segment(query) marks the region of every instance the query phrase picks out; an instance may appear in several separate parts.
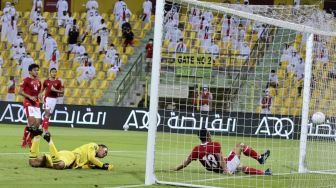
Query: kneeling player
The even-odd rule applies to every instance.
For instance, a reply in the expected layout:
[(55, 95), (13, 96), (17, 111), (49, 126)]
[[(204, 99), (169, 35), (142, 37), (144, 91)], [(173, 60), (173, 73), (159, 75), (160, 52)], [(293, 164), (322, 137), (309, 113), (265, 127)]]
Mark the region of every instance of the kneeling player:
[(91, 143), (83, 145), (79, 147), (72, 151), (62, 150), (64, 151), (58, 151), (55, 146), (51, 138), (50, 134), (45, 134), (44, 139), (48, 142), (49, 146), (49, 150), (50, 154), (46, 154), (42, 156), (38, 156), (39, 150), (39, 145), (41, 137), (40, 135), (42, 132), (38, 133), (34, 133), (39, 135), (34, 137), (29, 157), (29, 162), (30, 166), (35, 167), (41, 167), (52, 168), (60, 170), (64, 169), (91, 168), (107, 170), (112, 170), (114, 165), (106, 163), (102, 163), (98, 158), (102, 158), (107, 157), (108, 149), (105, 145), (101, 144), (99, 145), (95, 143)]
[(45, 89), (45, 94), (43, 100), (44, 101), (43, 108), (45, 113), (44, 116), (42, 125), (44, 130), (47, 134), (48, 130), (49, 122), (49, 119), (55, 108), (57, 101), (57, 100), (59, 93), (63, 93), (62, 84), (62, 82), (56, 78), (57, 74), (57, 70), (55, 68), (51, 68), (53, 69), (50, 69), (50, 77), (46, 80), (43, 82), (42, 93)]
[(221, 151), (221, 147), (220, 143), (216, 142), (212, 142), (210, 133), (207, 130), (203, 129), (199, 133), (199, 138), (202, 143), (194, 148), (191, 153), (185, 161), (174, 169), (176, 171), (180, 170), (186, 167), (194, 160), (199, 160), (202, 165), (208, 170), (220, 173), (234, 174), (238, 171), (242, 171), (246, 174), (257, 175), (271, 175), (272, 171), (268, 168), (266, 171), (260, 170), (245, 166), (240, 164), (240, 157), (242, 153), (245, 155), (255, 159), (261, 164), (264, 164), (270, 155), (270, 151), (268, 150), (263, 154), (260, 155), (254, 150), (250, 147), (242, 143), (237, 144), (235, 148), (231, 151), (228, 157), (223, 157)]

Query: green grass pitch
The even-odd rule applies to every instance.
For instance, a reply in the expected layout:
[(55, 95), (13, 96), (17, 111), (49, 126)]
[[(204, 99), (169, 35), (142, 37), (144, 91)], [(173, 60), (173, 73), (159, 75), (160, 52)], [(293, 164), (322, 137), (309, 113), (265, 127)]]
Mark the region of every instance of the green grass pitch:
[[(33, 168), (28, 165), (28, 149), (23, 149), (20, 147), (23, 127), (18, 125), (0, 125), (0, 187), (27, 187), (38, 188), (67, 187), (119, 187), (137, 185), (143, 187), (145, 175), (146, 148), (147, 132), (122, 131), (50, 127), (51, 134), (58, 150), (71, 150), (83, 144), (91, 142), (102, 143), (108, 145), (110, 151), (108, 155), (103, 161), (113, 163), (115, 168), (114, 171), (109, 172), (100, 170), (58, 170), (39, 168)], [(260, 176), (258, 177), (239, 174), (232, 176), (214, 174), (203, 169), (198, 162), (193, 162), (191, 166), (180, 172), (173, 172), (169, 170), (174, 167), (188, 155), (194, 145), (199, 143), (197, 137), (194, 135), (163, 134), (159, 133), (157, 137), (157, 153), (156, 170), (159, 170), (156, 174), (160, 180), (169, 181), (177, 181), (185, 183), (191, 183), (208, 186), (229, 187), (311, 187), (336, 187), (336, 176), (332, 175), (308, 174), (287, 174), (291, 172), (296, 172), (298, 156), (298, 141), (292, 141), (272, 139), (229, 137), (214, 136), (214, 139), (221, 142), (224, 154), (228, 153), (234, 144), (238, 142), (243, 142), (254, 146), (257, 150), (261, 150), (267, 147), (272, 150), (272, 155), (265, 166), (261, 166), (256, 163), (257, 162), (242, 156), (242, 163), (263, 169), (270, 167), (276, 175), (269, 177)], [(41, 141), (41, 152), (47, 152), (48, 148), (45, 141)], [(329, 143), (325, 147), (331, 147), (335, 149), (335, 143)], [(152, 187), (170, 187), (157, 185)], [(329, 160), (328, 163), (336, 163)], [(321, 144), (315, 146), (320, 148)], [(325, 154), (324, 157), (331, 157)], [(312, 154), (312, 158), (317, 157)]]

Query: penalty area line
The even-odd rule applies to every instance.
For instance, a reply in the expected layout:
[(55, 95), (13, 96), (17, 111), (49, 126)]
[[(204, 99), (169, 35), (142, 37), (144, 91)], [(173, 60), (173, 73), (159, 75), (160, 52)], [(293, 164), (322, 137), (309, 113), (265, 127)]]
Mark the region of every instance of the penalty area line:
[(199, 180), (185, 181), (185, 183), (200, 182), (213, 181), (217, 180), (234, 179), (243, 178), (260, 177), (269, 177), (276, 176), (289, 175), (298, 174), (298, 172), (294, 172), (290, 173), (279, 173), (271, 175), (272, 176), (266, 175), (256, 175), (252, 176), (254, 175), (240, 176), (235, 176), (237, 175), (223, 177), (215, 178), (214, 178)]

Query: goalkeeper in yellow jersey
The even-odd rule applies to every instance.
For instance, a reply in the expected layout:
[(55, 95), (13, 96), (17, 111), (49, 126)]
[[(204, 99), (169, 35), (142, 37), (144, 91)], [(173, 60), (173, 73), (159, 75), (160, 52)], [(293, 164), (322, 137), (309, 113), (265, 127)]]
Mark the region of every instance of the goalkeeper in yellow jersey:
[(90, 168), (108, 170), (112, 170), (114, 165), (110, 164), (101, 162), (98, 158), (103, 158), (107, 156), (108, 150), (107, 146), (100, 144), (93, 143), (85, 144), (71, 151), (64, 150), (60, 151), (57, 150), (51, 138), (50, 133), (45, 134), (43, 138), (48, 142), (49, 146), (49, 154), (45, 154), (41, 156), (38, 156), (39, 152), (39, 145), (41, 137), (42, 132), (36, 133), (36, 135), (33, 139), (31, 150), (30, 149), (29, 162), (30, 166), (35, 167), (41, 167), (52, 168), (60, 170), (65, 169), (77, 169), (81, 168), (86, 169)]

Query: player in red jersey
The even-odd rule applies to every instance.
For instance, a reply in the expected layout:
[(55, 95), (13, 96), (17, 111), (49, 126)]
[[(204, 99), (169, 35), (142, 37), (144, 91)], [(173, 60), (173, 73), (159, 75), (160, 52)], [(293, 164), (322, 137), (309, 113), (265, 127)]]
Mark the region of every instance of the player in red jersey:
[(259, 170), (240, 164), (240, 157), (242, 153), (247, 156), (251, 157), (257, 160), (260, 164), (264, 164), (270, 155), (270, 151), (268, 150), (263, 154), (259, 155), (255, 150), (248, 146), (242, 143), (237, 144), (235, 148), (231, 151), (228, 157), (223, 157), (221, 150), (221, 145), (217, 142), (212, 142), (210, 133), (207, 130), (203, 129), (199, 131), (199, 137), (202, 143), (194, 148), (191, 153), (185, 161), (174, 169), (176, 171), (180, 170), (186, 167), (194, 160), (199, 160), (200, 162), (207, 170), (216, 172), (221, 173), (233, 174), (239, 171), (246, 173), (244, 174), (259, 175), (271, 175), (272, 171), (269, 169), (265, 170), (267, 171)]
[(23, 105), (24, 107), (24, 111), (27, 118), (28, 122), (27, 126), (25, 127), (22, 145), (22, 147), (26, 147), (27, 145), (31, 146), (31, 142), (32, 134), (29, 135), (29, 132), (35, 131), (39, 131), (39, 127), (41, 122), (41, 113), (40, 109), (38, 96), (41, 90), (41, 83), (38, 79), (39, 65), (35, 64), (31, 64), (28, 68), (28, 69), (30, 76), (25, 78), (22, 82), (18, 93), (24, 97)]
[(44, 114), (42, 126), (44, 131), (46, 134), (48, 133), (49, 119), (55, 108), (57, 101), (57, 100), (59, 93), (63, 93), (61, 81), (56, 78), (57, 74), (57, 72), (56, 68), (51, 68), (50, 71), (50, 77), (46, 80), (43, 83), (41, 92), (42, 90), (42, 93), (45, 89), (45, 93), (43, 99), (44, 104), (43, 107), (45, 113)]

